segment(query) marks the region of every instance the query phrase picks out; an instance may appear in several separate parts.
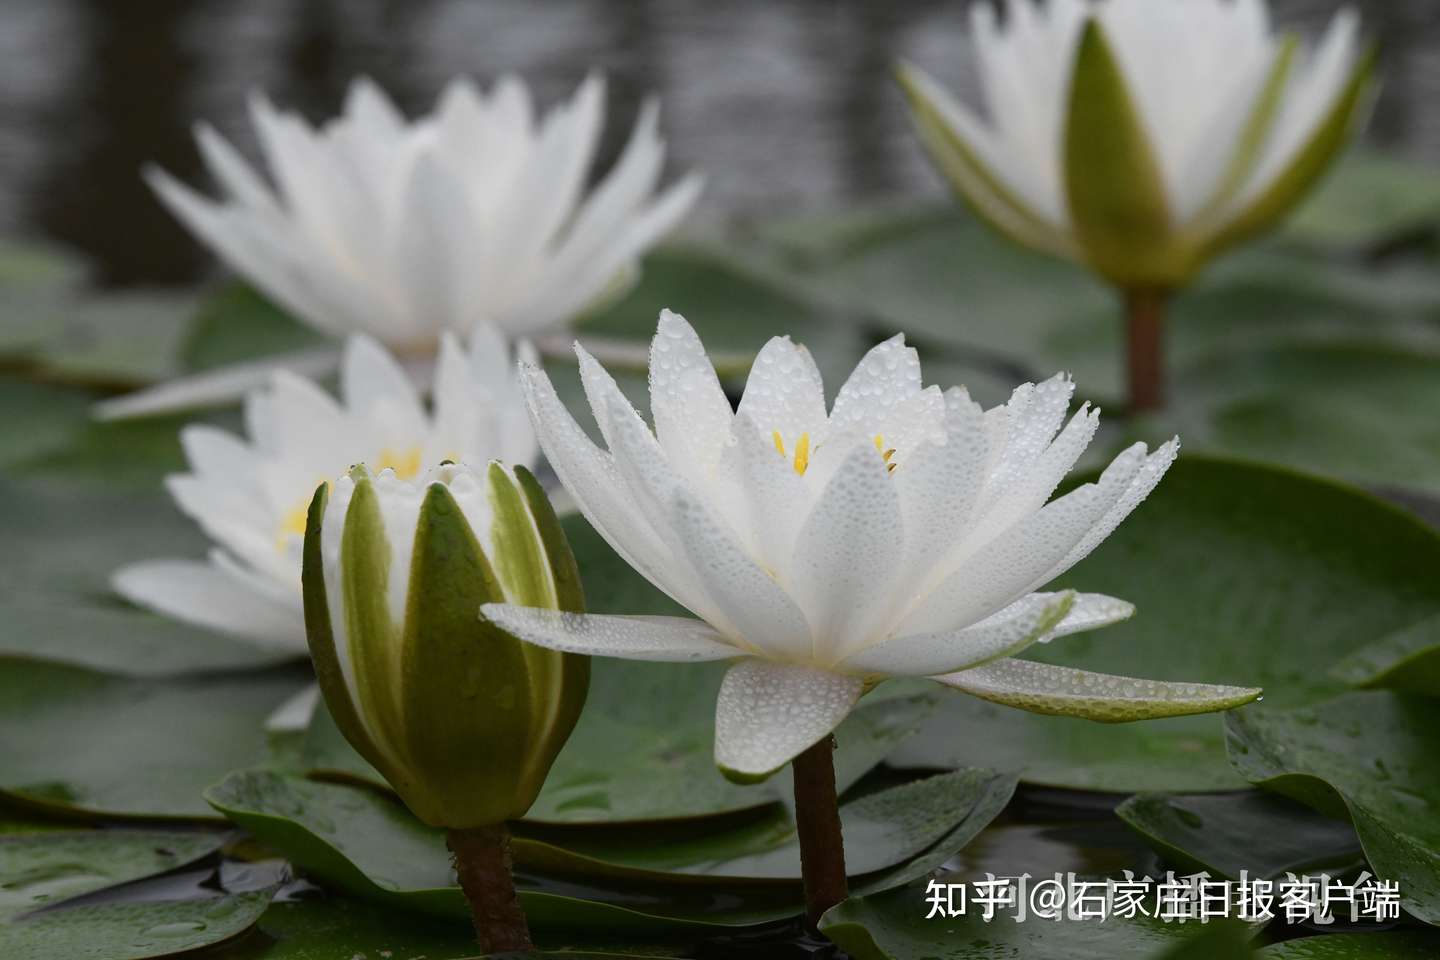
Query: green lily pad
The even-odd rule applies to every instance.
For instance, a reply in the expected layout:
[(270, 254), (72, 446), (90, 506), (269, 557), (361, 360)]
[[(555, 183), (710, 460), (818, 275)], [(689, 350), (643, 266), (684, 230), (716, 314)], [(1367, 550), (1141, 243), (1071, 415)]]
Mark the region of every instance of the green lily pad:
[(1287, 711), (1243, 710), (1231, 714), (1227, 721), (1230, 755), (1237, 771), (1250, 781), (1335, 816), (1349, 816), (1376, 876), (1399, 882), (1402, 905), (1414, 916), (1431, 924), (1440, 924), (1440, 741), (1434, 737), (1435, 702), (1429, 698), (1383, 692), (1347, 694), (1318, 706)]
[(1363, 862), (1359, 841), (1348, 821), (1329, 818), (1291, 800), (1254, 790), (1236, 794), (1207, 794), (1184, 796), (1149, 794), (1129, 798), (1115, 812), (1168, 861), (1189, 870), (1208, 872), (1211, 876), (1239, 880), (1242, 870), (1252, 877), (1281, 878), (1286, 872), (1339, 875), (1344, 869)]
[(1244, 960), (1250, 956), (1243, 927), (1227, 924), (1165, 923), (1149, 918), (1123, 919), (1114, 915), (1105, 920), (1017, 921), (1004, 914), (987, 923), (971, 910), (958, 917), (928, 919), (924, 884), (917, 884), (873, 896), (855, 897), (827, 912), (821, 922), (821, 931), (857, 960), (989, 960), (1003, 956), (1033, 960), (1177, 960)]
[(1337, 678), (1357, 687), (1370, 688), (1386, 688), (1440, 697), (1440, 617), (1427, 619), (1393, 633), (1357, 651), (1337, 664), (1332, 672)]
[[(206, 794), (217, 809), (312, 872), (358, 895), (378, 895), (421, 911), (464, 916), (453, 886), (443, 832), (422, 825), (392, 798), (364, 788), (304, 780), (264, 771), (236, 773)], [(544, 901), (545, 877), (607, 886), (684, 885), (692, 896), (718, 884), (733, 890), (768, 881), (799, 881), (799, 856), (790, 816), (777, 813), (648, 830), (542, 829), (517, 824), (513, 847), (518, 871), (539, 883), (528, 891)], [(1000, 812), (1014, 787), (1013, 780), (983, 771), (959, 771), (889, 788), (843, 803), (841, 809), (849, 866), (863, 889), (882, 889), (909, 881), (938, 867)], [(678, 908), (659, 901), (646, 910), (701, 920), (704, 916), (682, 900)], [(772, 901), (794, 902), (796, 890), (784, 895), (769, 894)]]
[(118, 902), (89, 904), (37, 912), (0, 926), (0, 954), (10, 960), (138, 960), (167, 956), (214, 945), (244, 933), (264, 913), (274, 890), (265, 890), (205, 899), (147, 902)]
[(1440, 934), (1428, 931), (1406, 930), (1369, 933), (1349, 933), (1299, 938), (1268, 946), (1257, 952), (1258, 960), (1429, 960), (1440, 953)]
[(130, 607), (111, 593), (109, 579), (122, 564), (160, 556), (203, 557), (203, 538), (158, 488), (149, 495), (97, 486), (33, 481), (0, 481), (0, 527), (6, 547), (0, 558), (0, 655), (72, 664), (126, 675), (154, 676), (255, 667), (286, 659), (288, 655), (176, 622)]
[(0, 665), (0, 794), (43, 807), (116, 816), (215, 819), (214, 811), (202, 800), (202, 791), (231, 770), (265, 762), (270, 752), (262, 725), (269, 713), (309, 682), (299, 670), (285, 670), (180, 679), (135, 679), (112, 676), (69, 666), (6, 658)]
[[(272, 903), (249, 935), (206, 955), (214, 960), (341, 960), (394, 958), (398, 960), (479, 960), (469, 923), (457, 920), (447, 921), (379, 909), (373, 904), (335, 897)], [(548, 960), (618, 960), (635, 957), (664, 960), (670, 956), (663, 946), (649, 941), (632, 948), (619, 937), (592, 937), (579, 947), (568, 941), (564, 933), (553, 937), (540, 930), (537, 935), (540, 949), (530, 953), (506, 954), (516, 960), (532, 957)]]
[(183, 866), (218, 850), (226, 838), (222, 832), (120, 830), (88, 831), (58, 831), (0, 838), (0, 875), (6, 879), (0, 885), (0, 919), (55, 904), (59, 901)]
[[(1278, 468), (1183, 455), (1148, 501), (1095, 552), (1055, 585), (1110, 594), (1136, 603), (1137, 615), (1124, 624), (1054, 642), (1041, 650), (1037, 659), (1121, 675), (1264, 686), (1265, 702), (1250, 714), (1319, 701), (1344, 689), (1327, 671), (1333, 664), (1376, 637), (1440, 612), (1440, 537), (1409, 515), (1357, 490)], [(1047, 785), (1126, 792), (1200, 792), (1244, 786), (1225, 759), (1222, 721), (1213, 715), (1110, 726), (1025, 713), (949, 694), (919, 734), (901, 743), (890, 762), (920, 767), (977, 766), (1023, 771), (1023, 780)]]
[(252, 287), (240, 281), (231, 281), (209, 292), (197, 307), (182, 350), (183, 363), (187, 371), (199, 371), (309, 348), (326, 342), (326, 338), (316, 330), (299, 322)]
[[(205, 794), (214, 806), (303, 869), (344, 892), (396, 908), (443, 917), (466, 918), (469, 910), (454, 880), (442, 833), (419, 822), (395, 800), (361, 787), (319, 783), (262, 771), (235, 773)], [(798, 911), (798, 890), (791, 903), (763, 886), (748, 894), (743, 888), (657, 888), (647, 885), (607, 883), (594, 887), (581, 880), (544, 880), (521, 872), (516, 879), (532, 927), (668, 935), (678, 929), (705, 929), (777, 919)]]
[(1372, 152), (1357, 151), (1344, 158), (1282, 228), (1285, 236), (1310, 243), (1344, 247), (1369, 247), (1410, 230), (1440, 221), (1440, 171)]

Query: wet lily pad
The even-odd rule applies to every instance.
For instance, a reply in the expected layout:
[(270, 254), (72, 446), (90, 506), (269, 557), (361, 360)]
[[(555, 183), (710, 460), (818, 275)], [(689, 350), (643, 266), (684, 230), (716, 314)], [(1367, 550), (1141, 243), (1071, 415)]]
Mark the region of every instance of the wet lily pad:
[[(376, 896), (426, 912), (464, 915), (452, 880), (442, 832), (420, 824), (392, 798), (367, 789), (254, 771), (235, 774), (206, 794), (216, 808), (303, 867), (357, 895)], [(793, 826), (787, 814), (769, 815), (647, 830), (537, 829), (518, 824), (513, 846), (518, 870), (538, 881), (529, 891), (544, 902), (545, 877), (601, 886), (686, 885), (689, 900), (716, 886), (738, 890), (760, 882), (790, 881), (789, 893), (769, 893), (771, 903), (791, 904), (798, 897), (799, 861)], [(1013, 788), (1013, 780), (981, 771), (959, 771), (881, 790), (842, 804), (848, 863), (864, 889), (883, 889), (933, 871), (1001, 811)], [(698, 919), (704, 916), (682, 899), (676, 907), (660, 901), (642, 911)], [(741, 901), (761, 900), (758, 890)]]
[(1440, 171), (1370, 151), (1358, 150), (1344, 158), (1297, 211), (1288, 218), (1282, 230), (1286, 236), (1311, 243), (1354, 248), (1374, 245), (1410, 230), (1440, 221)]
[(255, 667), (290, 658), (285, 654), (178, 623), (131, 607), (110, 593), (110, 574), (122, 564), (156, 556), (203, 556), (204, 542), (189, 520), (181, 515), (158, 486), (152, 493), (69, 483), (7, 480), (0, 483), (0, 530), (7, 548), (0, 557), (0, 656), (53, 661), (134, 676), (154, 676)]
[(81, 831), (55, 831), (0, 839), (0, 905), (0, 919), (56, 904), (66, 899), (183, 866), (218, 850), (226, 838), (224, 833), (195, 831), (85, 830)]
[(146, 902), (115, 902), (80, 905), (36, 912), (0, 926), (0, 954), (10, 960), (139, 960), (167, 956), (214, 945), (244, 933), (264, 912), (274, 891), (266, 890), (205, 899)]
[(1135, 796), (1118, 807), (1115, 812), (1167, 860), (1188, 870), (1204, 871), (1215, 877), (1238, 879), (1244, 870), (1250, 877), (1277, 878), (1288, 872), (1299, 874), (1329, 871), (1333, 876), (1363, 862), (1359, 840), (1349, 822), (1326, 817), (1295, 801), (1256, 791), (1233, 794), (1207, 794), (1183, 796), (1152, 794)]
[(129, 679), (62, 665), (7, 659), (0, 662), (0, 792), (30, 804), (116, 816), (215, 819), (215, 812), (202, 800), (202, 790), (232, 770), (265, 762), (270, 752), (262, 721), (281, 703), (308, 682), (301, 671), (285, 670), (180, 679)]
[(1298, 938), (1263, 948), (1257, 953), (1258, 960), (1429, 960), (1440, 953), (1440, 934), (1428, 931), (1405, 930), (1369, 933), (1348, 933)]
[[(1377, 637), (1440, 611), (1440, 538), (1413, 517), (1351, 487), (1259, 465), (1183, 455), (1149, 500), (1094, 553), (1056, 584), (1105, 593), (1135, 602), (1138, 613), (1127, 623), (1058, 641), (1044, 648), (1037, 658), (1115, 674), (1263, 686), (1266, 699), (1251, 714), (1319, 701), (1345, 688), (1326, 672), (1331, 665)], [(1113, 726), (1033, 715), (948, 694), (920, 733), (900, 744), (891, 762), (916, 766), (981, 766), (1022, 771), (1026, 781), (1056, 786), (1124, 792), (1199, 792), (1245, 786), (1226, 761), (1222, 719), (1212, 715)]]
[(1434, 735), (1435, 702), (1429, 698), (1383, 692), (1347, 694), (1318, 706), (1287, 711), (1244, 710), (1233, 713), (1227, 721), (1230, 756), (1237, 770), (1250, 781), (1332, 815), (1350, 817), (1375, 875), (1399, 882), (1402, 905), (1413, 915), (1431, 924), (1440, 924), (1440, 742)]
[(1332, 672), (1338, 678), (1354, 686), (1368, 688), (1384, 688), (1440, 696), (1440, 617), (1429, 618), (1395, 632), (1357, 651), (1337, 664)]
[(928, 910), (923, 883), (872, 896), (855, 897), (827, 912), (820, 929), (857, 960), (991, 960), (1000, 956), (1031, 960), (1180, 960), (1245, 960), (1250, 954), (1242, 929), (1225, 924), (1165, 923), (1149, 918), (1124, 919), (1113, 916), (1104, 920), (1016, 921), (1004, 914), (986, 924), (975, 911), (959, 917), (926, 919)]

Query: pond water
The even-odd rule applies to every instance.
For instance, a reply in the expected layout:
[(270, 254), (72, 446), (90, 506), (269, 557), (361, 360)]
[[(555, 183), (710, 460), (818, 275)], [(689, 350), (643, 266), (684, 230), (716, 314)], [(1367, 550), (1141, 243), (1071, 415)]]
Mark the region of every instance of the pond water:
[[(226, 0), (149, 0), (142, 4), (97, 0), (0, 0), (0, 236), (24, 235), (66, 243), (91, 257), (104, 284), (189, 282), (211, 264), (153, 200), (138, 178), (139, 167), (153, 159), (188, 180), (200, 176), (188, 128), (204, 117), (253, 153), (244, 111), (245, 93), (254, 86), (318, 119), (335, 111), (348, 78), (364, 72), (378, 79), (410, 111), (428, 106), (446, 77), (466, 71), (486, 80), (501, 70), (520, 71), (548, 103), (572, 89), (589, 66), (610, 74), (611, 112), (604, 153), (612, 157), (646, 91), (661, 95), (674, 169), (703, 168), (710, 182), (696, 218), (707, 220), (838, 206), (847, 202), (942, 192), (907, 126), (888, 68), (898, 58), (911, 58), (958, 88), (974, 90), (965, 43), (967, 3), (912, 0), (908, 3), (746, 0), (722, 4), (701, 0), (510, 0), (475, 3), (462, 0), (262, 0), (237, 5)], [(1385, 83), (1368, 138), (1415, 158), (1440, 162), (1440, 112), (1425, 109), (1440, 92), (1440, 7), (1432, 0), (1361, 0), (1366, 27), (1386, 50)], [(1338, 4), (1333, 0), (1274, 0), (1277, 21), (1315, 33)]]

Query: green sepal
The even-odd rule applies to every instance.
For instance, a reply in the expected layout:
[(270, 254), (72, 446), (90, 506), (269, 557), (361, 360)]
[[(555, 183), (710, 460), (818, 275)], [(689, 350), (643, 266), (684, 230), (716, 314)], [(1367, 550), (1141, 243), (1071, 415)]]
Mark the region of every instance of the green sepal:
[(431, 825), (458, 828), (492, 825), (523, 815), (541, 785), (525, 783), (523, 775), (532, 746), (534, 722), (528, 664), (519, 642), (475, 614), (483, 603), (504, 601), (504, 592), (464, 514), (445, 484), (431, 484), (425, 493), (416, 528), (399, 668), (402, 679), (405, 751), (420, 787), (413, 796), (401, 795), (417, 816)]
[[(569, 737), (582, 712), (588, 693), (590, 678), (590, 657), (552, 651), (527, 643), (521, 643), (531, 670), (532, 691), (536, 702), (549, 708), (537, 731), (537, 740), (532, 746), (526, 779), (538, 784), (543, 782), (554, 760)], [(540, 484), (524, 466), (515, 466), (514, 475), (543, 550), (550, 575), (551, 589), (558, 609), (576, 613), (585, 612), (583, 585), (575, 558), (553, 507)]]
[(1300, 201), (1329, 168), (1357, 125), (1355, 121), (1370, 89), (1378, 55), (1378, 47), (1372, 44), (1357, 64), (1350, 79), (1324, 119), (1287, 167), (1245, 210), (1230, 218), (1227, 224), (1204, 242), (1203, 256), (1207, 258), (1271, 228)]
[(486, 472), (487, 495), (493, 514), (491, 531), (492, 557), (495, 572), (505, 594), (499, 601), (534, 607), (555, 608), (557, 603), (549, 567), (540, 538), (523, 493), (516, 480), (501, 463), (492, 460)]
[(1067, 237), (1017, 196), (980, 158), (978, 152), (945, 117), (925, 88), (930, 83), (920, 71), (903, 62), (895, 68), (896, 78), (908, 102), (911, 119), (931, 159), (955, 191), (969, 206), (974, 214), (999, 233), (1022, 245), (1072, 259), (1077, 255)]
[(398, 628), (391, 618), (388, 601), (391, 553), (377, 494), (367, 472), (352, 469), (351, 476), (357, 478), (346, 513), (341, 536), (339, 569), (349, 658), (354, 682), (355, 707), (364, 717), (377, 758), (369, 758), (403, 795), (409, 779), (402, 762), (403, 726), (401, 713)]
[(335, 642), (324, 572), (322, 548), (323, 520), (329, 501), (329, 483), (322, 483), (317, 489), (308, 509), (303, 548), (302, 575), (302, 592), (307, 640), (317, 680), (327, 707), (338, 728), (357, 751), (375, 766), (382, 759), (357, 712), (344, 678)]
[(1127, 289), (1167, 289), (1181, 284), (1191, 271), (1189, 259), (1176, 242), (1161, 167), (1118, 62), (1099, 22), (1092, 17), (1084, 28), (1075, 63), (1063, 140), (1065, 185), (1072, 228), (1086, 263), (1113, 283)]

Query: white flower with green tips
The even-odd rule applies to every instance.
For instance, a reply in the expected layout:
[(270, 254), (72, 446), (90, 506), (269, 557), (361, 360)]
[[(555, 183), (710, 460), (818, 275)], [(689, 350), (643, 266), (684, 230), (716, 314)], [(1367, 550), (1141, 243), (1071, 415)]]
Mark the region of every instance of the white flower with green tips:
[(914, 66), (899, 71), (920, 134), (935, 163), (978, 216), (1020, 243), (1086, 264), (1122, 289), (1178, 289), (1208, 258), (1272, 225), (1299, 201), (1330, 164), (1364, 111), (1373, 59), (1359, 48), (1357, 15), (1342, 9), (1313, 50), (1271, 30), (1266, 0), (1046, 0), (1007, 0), (1003, 26), (989, 2), (972, 5), (973, 45), (987, 108), (983, 119)]
[[(540, 116), (525, 82), (507, 74), (486, 91), (465, 77), (449, 82), (432, 112), (409, 122), (375, 84), (363, 78), (352, 83), (340, 116), (316, 128), (257, 93), (250, 102), (251, 118), (272, 183), (267, 183), (216, 130), (202, 123), (195, 131), (203, 159), (222, 196), (214, 201), (153, 166), (145, 176), (167, 208), (230, 267), (300, 321), (334, 337), (363, 333), (405, 354), (432, 356), (444, 331), (463, 336), (483, 322), (514, 338), (556, 329), (625, 289), (638, 273), (639, 258), (681, 221), (697, 197), (702, 183), (694, 174), (659, 189), (665, 152), (655, 101), (645, 103), (627, 144), (611, 169), (592, 184), (588, 181), (603, 128), (606, 86), (599, 74), (588, 77), (572, 97)], [(266, 365), (252, 363), (167, 384), (102, 404), (102, 414), (117, 417), (222, 400), (266, 372)], [(310, 374), (323, 371), (329, 354), (322, 350), (279, 359)]]
[(1119, 721), (1219, 710), (1251, 701), (1259, 690), (1114, 677), (1014, 658), (1033, 644), (1124, 620), (1134, 611), (1124, 600), (1067, 590), (1036, 592), (1093, 550), (1152, 490), (1176, 455), (1176, 440), (1150, 452), (1140, 443), (1122, 452), (1096, 480), (1049, 499), (1094, 435), (1099, 415), (1085, 406), (1064, 422), (1074, 387), (1066, 376), (1017, 388), (1009, 402), (986, 412), (960, 388), (923, 387), (916, 353), (898, 336), (869, 351), (826, 411), (822, 380), (808, 351), (785, 338), (772, 339), (757, 356), (738, 409), (732, 410), (698, 337), (684, 319), (666, 311), (652, 345), (650, 375), (654, 434), (598, 363), (577, 346), (585, 389), (608, 450), (591, 443), (540, 370), (528, 366), (521, 378), (543, 451), (589, 521), (638, 572), (700, 619), (574, 615), (510, 605), (487, 605), (482, 613), (520, 638), (557, 650), (658, 661), (733, 660), (717, 703), (716, 761), (729, 776), (747, 780), (768, 775), (831, 732), (869, 688), (885, 677), (927, 677), (984, 699), (1037, 712)]
[(126, 599), (165, 615), (283, 652), (304, 653), (306, 644), (301, 587), (301, 560), (307, 508), (317, 486), (360, 463), (410, 478), (446, 459), (483, 463), (493, 458), (524, 465), (537, 458), (535, 439), (515, 377), (511, 351), (494, 332), (481, 327), (465, 349), (450, 333), (442, 337), (430, 411), (400, 364), (381, 345), (366, 337), (353, 337), (345, 347), (338, 400), (307, 379), (277, 371), (269, 387), (249, 394), (244, 405), (248, 439), (211, 426), (189, 425), (180, 434), (191, 472), (169, 476), (165, 484), (180, 509), (194, 519), (214, 544), (207, 560), (162, 559), (139, 562), (117, 570), (112, 585)]
[(443, 465), (412, 481), (387, 468), (374, 477), (362, 467), (318, 490), (309, 509), (304, 551), (305, 612), (311, 653), (326, 704), (345, 738), (385, 777), (415, 815), (432, 826), (461, 829), (495, 825), (523, 816), (535, 799), (554, 760), (577, 721), (588, 689), (589, 659), (524, 644), (476, 616), (482, 603), (504, 601), (573, 614), (585, 608), (579, 575), (561, 527), (541, 487), (525, 469), (491, 462), (483, 474), (458, 464)]

